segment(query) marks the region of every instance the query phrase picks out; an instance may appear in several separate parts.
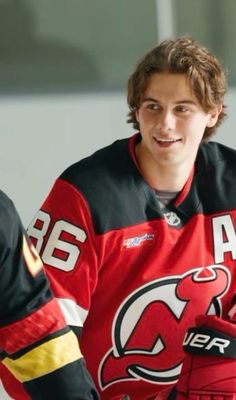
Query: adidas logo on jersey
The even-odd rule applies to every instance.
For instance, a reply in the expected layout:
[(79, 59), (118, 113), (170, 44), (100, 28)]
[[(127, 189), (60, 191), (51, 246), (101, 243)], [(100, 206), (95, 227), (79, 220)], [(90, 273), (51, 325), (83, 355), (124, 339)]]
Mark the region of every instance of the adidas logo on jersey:
[(123, 245), (124, 247), (129, 248), (135, 247), (139, 246), (142, 242), (152, 240), (154, 239), (154, 234), (149, 233), (145, 233), (145, 234), (138, 236), (130, 238), (124, 240)]

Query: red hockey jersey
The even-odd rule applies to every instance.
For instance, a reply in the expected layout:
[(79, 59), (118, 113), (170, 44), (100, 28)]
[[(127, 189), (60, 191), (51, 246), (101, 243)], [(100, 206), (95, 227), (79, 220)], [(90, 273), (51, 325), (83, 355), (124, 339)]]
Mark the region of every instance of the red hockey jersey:
[(216, 143), (201, 144), (192, 174), (182, 191), (174, 201), (162, 210), (159, 206), (155, 191), (144, 180), (135, 162), (134, 151), (135, 142), (141, 138), (138, 134), (129, 139), (120, 140), (71, 166), (58, 178), (29, 229), (29, 233), (42, 257), (54, 291), (58, 298), (68, 324), (76, 328), (83, 327), (80, 344), (89, 369), (103, 400), (120, 399), (126, 394), (133, 400), (142, 400), (176, 383), (183, 360), (182, 343), (186, 329), (194, 324), (195, 317), (200, 314), (215, 314), (224, 318), (232, 304), (236, 288), (236, 183), (236, 151)]

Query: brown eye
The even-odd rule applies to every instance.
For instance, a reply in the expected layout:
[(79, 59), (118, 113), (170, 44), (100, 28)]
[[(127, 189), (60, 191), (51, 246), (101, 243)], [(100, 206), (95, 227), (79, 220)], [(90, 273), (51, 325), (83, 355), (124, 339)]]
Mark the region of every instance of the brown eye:
[(178, 106), (176, 109), (176, 111), (180, 112), (184, 112), (188, 111), (187, 107), (183, 106)]
[(155, 103), (152, 103), (147, 105), (147, 109), (154, 111), (160, 109), (160, 106), (159, 105)]

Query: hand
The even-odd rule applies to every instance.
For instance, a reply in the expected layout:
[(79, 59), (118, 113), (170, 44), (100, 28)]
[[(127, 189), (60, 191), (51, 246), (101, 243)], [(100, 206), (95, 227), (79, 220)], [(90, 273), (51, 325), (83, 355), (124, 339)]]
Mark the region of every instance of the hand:
[[(180, 377), (177, 386), (177, 393), (176, 400), (194, 400), (205, 399), (209, 400), (213, 399), (222, 400), (236, 400), (236, 323), (225, 321), (215, 316), (200, 316), (197, 320), (197, 327), (188, 329), (184, 342), (184, 348), (187, 353), (183, 365)], [(235, 314), (231, 319), (235, 321)]]

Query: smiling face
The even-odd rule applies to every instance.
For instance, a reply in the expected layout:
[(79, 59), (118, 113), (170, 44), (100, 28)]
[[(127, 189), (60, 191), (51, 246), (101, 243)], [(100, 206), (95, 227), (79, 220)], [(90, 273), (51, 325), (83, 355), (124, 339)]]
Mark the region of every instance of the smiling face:
[(215, 125), (220, 111), (220, 106), (210, 112), (205, 112), (191, 89), (190, 84), (185, 74), (159, 73), (154, 73), (150, 77), (145, 91), (143, 95), (141, 104), (136, 113), (136, 117), (139, 123), (142, 140), (138, 147), (138, 161), (146, 176), (156, 168), (175, 168), (182, 167), (190, 171), (192, 167), (201, 141), (206, 127), (210, 127)]

